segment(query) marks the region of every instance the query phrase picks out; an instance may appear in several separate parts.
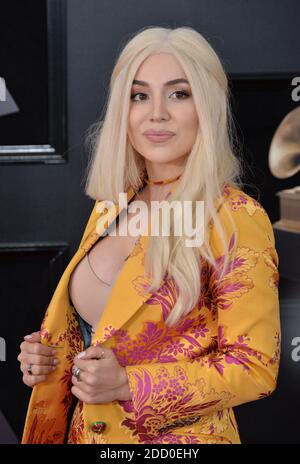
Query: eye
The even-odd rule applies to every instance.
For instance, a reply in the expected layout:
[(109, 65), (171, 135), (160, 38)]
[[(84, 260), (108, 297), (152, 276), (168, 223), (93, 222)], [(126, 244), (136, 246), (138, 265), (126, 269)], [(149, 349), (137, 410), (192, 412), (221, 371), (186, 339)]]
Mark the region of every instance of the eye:
[[(184, 99), (189, 97), (190, 95), (188, 92), (184, 91), (176, 91), (171, 94), (172, 95), (176, 94), (180, 96), (180, 98), (175, 98), (176, 100), (179, 99), (179, 100)], [(132, 101), (142, 101), (145, 99), (143, 98), (142, 100), (138, 99), (135, 98), (140, 95), (144, 97), (148, 95), (147, 94), (139, 92), (131, 95), (131, 97), (130, 97)]]
[(139, 95), (141, 95), (145, 96), (145, 94), (143, 93), (139, 93), (141, 92), (133, 94), (131, 96), (131, 100), (134, 101), (142, 101), (140, 100), (136, 100), (135, 97)]
[(188, 97), (190, 95), (185, 91), (175, 91), (174, 94), (177, 94), (185, 98), (178, 98), (180, 99), (184, 99)]

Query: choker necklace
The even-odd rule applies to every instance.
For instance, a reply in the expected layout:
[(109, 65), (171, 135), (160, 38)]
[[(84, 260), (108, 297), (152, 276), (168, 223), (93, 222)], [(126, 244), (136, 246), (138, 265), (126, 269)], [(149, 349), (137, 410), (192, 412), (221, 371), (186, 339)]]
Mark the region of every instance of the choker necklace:
[(178, 175), (178, 176), (163, 180), (159, 181), (152, 181), (148, 179), (144, 179), (146, 183), (150, 185), (154, 185), (158, 184), (160, 185), (167, 184), (173, 182), (177, 180), (181, 177), (182, 174)]

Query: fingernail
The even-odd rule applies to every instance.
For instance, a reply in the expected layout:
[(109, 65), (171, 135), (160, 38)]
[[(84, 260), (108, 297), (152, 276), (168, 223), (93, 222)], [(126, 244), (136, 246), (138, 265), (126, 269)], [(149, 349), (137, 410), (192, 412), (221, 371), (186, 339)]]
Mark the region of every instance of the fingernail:
[(54, 365), (58, 364), (59, 360), (55, 358), (53, 361), (53, 364), (56, 364)]
[(23, 339), (26, 339), (27, 340), (32, 338), (32, 335), (27, 335), (23, 337), (25, 338)]
[(56, 352), (56, 350), (54, 348), (52, 351), (52, 354), (55, 354)]
[(86, 354), (86, 351), (82, 351), (84, 352), (80, 352), (76, 357), (80, 359), (81, 358)]

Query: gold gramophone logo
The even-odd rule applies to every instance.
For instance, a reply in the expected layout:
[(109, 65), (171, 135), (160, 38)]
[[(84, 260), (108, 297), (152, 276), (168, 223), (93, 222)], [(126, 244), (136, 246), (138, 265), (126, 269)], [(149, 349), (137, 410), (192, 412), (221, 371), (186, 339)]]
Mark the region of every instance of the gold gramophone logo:
[[(269, 152), (269, 166), (272, 173), (275, 177), (282, 179), (288, 178), (294, 175), (300, 171), (300, 106), (287, 114), (278, 127), (273, 137)], [(272, 227), (282, 230), (290, 232), (300, 233), (300, 185), (293, 188), (280, 191), (276, 194), (280, 200), (280, 220), (274, 223)]]

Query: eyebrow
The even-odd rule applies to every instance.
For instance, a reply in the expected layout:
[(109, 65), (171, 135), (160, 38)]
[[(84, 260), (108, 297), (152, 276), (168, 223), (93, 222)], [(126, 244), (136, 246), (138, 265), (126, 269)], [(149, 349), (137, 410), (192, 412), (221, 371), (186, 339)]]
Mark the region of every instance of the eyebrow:
[[(180, 83), (184, 83), (189, 84), (189, 81), (183, 78), (176, 78), (178, 79), (171, 80), (164, 83), (164, 86), (169, 86)], [(133, 80), (133, 85), (135, 84), (137, 85), (149, 87), (149, 85), (147, 82), (139, 80)]]

